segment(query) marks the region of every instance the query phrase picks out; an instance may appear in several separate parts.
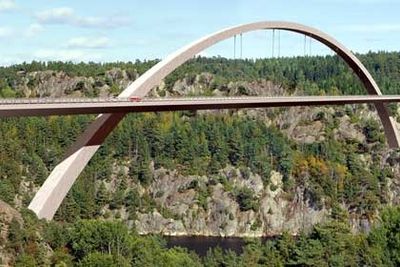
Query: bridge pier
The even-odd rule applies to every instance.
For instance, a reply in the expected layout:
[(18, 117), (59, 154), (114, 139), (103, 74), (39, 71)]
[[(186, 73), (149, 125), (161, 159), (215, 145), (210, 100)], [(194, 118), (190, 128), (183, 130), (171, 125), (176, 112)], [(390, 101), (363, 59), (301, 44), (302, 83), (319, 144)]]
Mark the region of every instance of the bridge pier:
[(54, 169), (36, 194), (28, 207), (30, 209), (40, 218), (51, 220), (75, 181), (109, 134), (123, 118), (125, 114), (123, 113), (116, 113), (112, 114), (101, 114), (96, 119), (84, 132), (73, 145), (66, 154), (65, 158)]
[(48, 220), (51, 220), (78, 176), (80, 174), (91, 158), (101, 145), (96, 146), (84, 146), (57, 165), (41, 187), (27, 208), (31, 209), (40, 218), (44, 218)]
[(383, 125), (383, 127), (388, 144), (390, 148), (395, 149), (400, 147), (400, 140), (399, 129), (397, 129), (397, 124), (395, 119), (391, 116), (390, 115), (387, 107), (385, 103), (376, 103), (375, 106), (376, 109), (381, 121)]

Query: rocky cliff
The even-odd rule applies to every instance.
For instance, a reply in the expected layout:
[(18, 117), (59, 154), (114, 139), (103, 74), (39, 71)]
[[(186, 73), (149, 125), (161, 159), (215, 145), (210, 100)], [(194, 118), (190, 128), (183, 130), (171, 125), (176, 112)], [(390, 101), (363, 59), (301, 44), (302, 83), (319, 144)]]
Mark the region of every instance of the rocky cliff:
[(199, 187), (209, 185), (211, 180), (207, 177), (185, 177), (173, 172), (167, 174), (165, 170), (161, 169), (155, 172), (156, 181), (150, 186), (149, 191), (160, 206), (168, 209), (174, 214), (173, 218), (164, 218), (157, 209), (147, 213), (139, 213), (135, 224), (138, 231), (143, 234), (156, 233), (167, 235), (195, 235), (218, 236), (240, 236), (247, 237), (275, 235), (287, 231), (294, 234), (324, 220), (328, 214), (326, 209), (315, 210), (306, 202), (300, 189), (291, 201), (287, 199), (282, 188), (282, 175), (276, 172), (271, 172), (271, 183), (268, 187), (264, 187), (260, 177), (254, 173), (245, 178), (238, 169), (228, 167), (220, 171), (220, 175), (227, 178), (234, 186), (250, 188), (255, 194), (256, 200), (259, 204), (259, 209), (255, 211), (251, 209), (246, 211), (242, 210), (231, 190), (220, 183), (209, 186), (210, 193), (207, 197), (205, 207), (200, 207), (198, 199), (198, 191), (194, 188), (186, 189), (194, 180)]

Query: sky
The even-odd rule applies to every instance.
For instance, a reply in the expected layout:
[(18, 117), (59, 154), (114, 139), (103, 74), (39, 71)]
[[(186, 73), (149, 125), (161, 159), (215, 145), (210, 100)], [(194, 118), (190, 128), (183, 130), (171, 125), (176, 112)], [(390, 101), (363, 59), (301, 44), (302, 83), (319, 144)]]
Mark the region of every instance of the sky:
[[(363, 53), (370, 51), (400, 51), (400, 0), (239, 0), (139, 0), (109, 0), (105, 1), (95, 0), (0, 0), (0, 65), (8, 65), (35, 60), (42, 61), (56, 60), (77, 62), (84, 61), (104, 62), (127, 61), (150, 59), (161, 59), (183, 46), (203, 36), (230, 26), (258, 21), (275, 20), (282, 20), (300, 23), (317, 28), (331, 35), (353, 51)], [(244, 34), (242, 41), (242, 58), (260, 58), (275, 55), (285, 56), (327, 54), (332, 52), (316, 41), (307, 39), (298, 34), (281, 31), (275, 33), (275, 48), (272, 49), (272, 31), (263, 30)], [(204, 56), (213, 56), (234, 57), (233, 37), (215, 45), (200, 54)], [(236, 56), (240, 56), (238, 40)]]

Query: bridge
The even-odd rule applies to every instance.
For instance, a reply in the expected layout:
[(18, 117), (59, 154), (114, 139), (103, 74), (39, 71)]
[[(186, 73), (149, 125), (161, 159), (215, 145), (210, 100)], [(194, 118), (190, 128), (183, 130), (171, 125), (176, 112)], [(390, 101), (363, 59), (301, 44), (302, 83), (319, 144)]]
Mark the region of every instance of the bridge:
[(151, 112), (170, 111), (193, 110), (228, 109), (253, 108), (304, 106), (337, 105), (370, 103), (375, 104), (395, 102), (400, 102), (400, 95), (368, 96), (354, 95), (356, 96), (309, 96), (271, 97), (255, 96), (251, 97), (247, 96), (241, 97), (195, 97), (173, 98), (147, 98), (143, 99), (139, 102), (132, 102), (127, 98), (111, 98), (89, 99), (82, 98), (78, 99), (70, 99), (66, 98), (54, 99), (38, 99), (26, 100), (12, 99), (0, 100), (0, 118), (11, 117), (38, 116), (63, 115), (86, 114), (114, 113)]
[[(105, 139), (124, 117), (129, 112), (195, 109), (262, 107), (307, 105), (330, 105), (360, 103), (373, 103), (382, 123), (389, 147), (394, 148), (399, 148), (400, 140), (395, 121), (390, 115), (386, 106), (388, 102), (399, 102), (399, 96), (383, 96), (378, 86), (368, 71), (353, 53), (332, 37), (314, 28), (295, 23), (278, 21), (265, 21), (241, 25), (222, 30), (202, 38), (177, 51), (155, 65), (136, 80), (118, 96), (119, 100), (79, 103), (72, 102), (64, 103), (59, 102), (37, 103), (3, 103), (0, 107), (0, 113), (2, 117), (15, 116), (33, 116), (74, 114), (87, 113), (101, 113), (67, 151), (65, 157), (53, 170), (31, 202), (28, 208), (36, 213), (39, 218), (52, 219), (62, 201), (79, 175)], [(290, 31), (306, 35), (326, 45), (345, 61), (364, 86), (368, 95), (364, 96), (283, 97), (271, 98), (264, 97), (226, 98), (200, 98), (171, 99), (165, 100), (145, 99), (139, 102), (129, 102), (125, 100), (132, 96), (143, 98), (170, 73), (182, 64), (205, 49), (218, 42), (246, 32), (273, 29)]]

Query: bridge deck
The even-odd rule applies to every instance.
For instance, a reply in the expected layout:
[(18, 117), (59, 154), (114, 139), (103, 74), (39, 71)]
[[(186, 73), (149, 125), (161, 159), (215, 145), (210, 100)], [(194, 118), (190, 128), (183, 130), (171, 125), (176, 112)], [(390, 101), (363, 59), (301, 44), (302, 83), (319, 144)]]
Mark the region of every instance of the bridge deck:
[(0, 117), (39, 116), (57, 115), (80, 114), (118, 113), (137, 112), (173, 111), (182, 110), (221, 109), (252, 108), (256, 108), (315, 105), (338, 105), (368, 103), (381, 103), (400, 102), (400, 95), (387, 95), (383, 96), (373, 95), (365, 96), (295, 96), (287, 97), (252, 97), (248, 96), (244, 97), (196, 97), (153, 99), (149, 98), (145, 98), (138, 102), (131, 102), (127, 99), (110, 98), (98, 99), (36, 99), (0, 100)]

